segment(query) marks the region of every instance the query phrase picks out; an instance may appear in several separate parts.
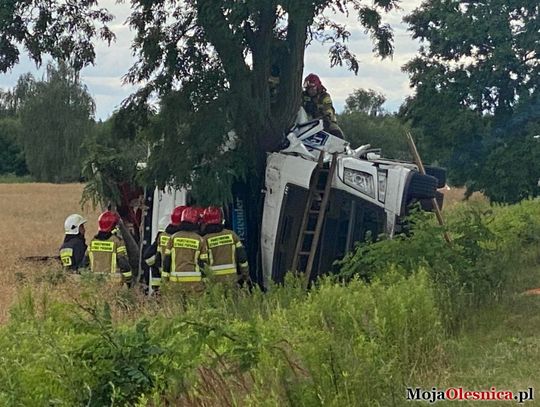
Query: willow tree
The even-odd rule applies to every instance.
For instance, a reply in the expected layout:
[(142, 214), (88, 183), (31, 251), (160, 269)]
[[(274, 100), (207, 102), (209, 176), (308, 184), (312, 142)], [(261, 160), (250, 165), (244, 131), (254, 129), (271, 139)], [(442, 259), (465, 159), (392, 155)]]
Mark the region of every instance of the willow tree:
[(37, 82), (32, 76), (23, 76), (18, 85), (22, 87), (27, 87), (26, 94), (19, 109), (19, 114), (21, 126), (21, 140), (29, 172), (37, 181), (60, 182), (70, 182), (79, 180), (81, 173), (81, 147), (85, 138), (93, 131), (95, 103), (84, 84), (80, 83), (75, 72), (64, 64), (57, 66), (51, 64), (47, 66), (46, 79)]

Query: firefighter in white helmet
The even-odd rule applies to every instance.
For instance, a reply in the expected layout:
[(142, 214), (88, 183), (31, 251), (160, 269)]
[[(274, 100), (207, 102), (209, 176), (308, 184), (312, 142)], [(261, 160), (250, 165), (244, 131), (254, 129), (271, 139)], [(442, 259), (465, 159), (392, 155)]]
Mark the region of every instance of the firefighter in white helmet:
[(76, 272), (79, 268), (88, 266), (88, 258), (85, 254), (87, 249), (87, 245), (85, 239), (85, 224), (87, 221), (84, 217), (78, 214), (72, 214), (67, 217), (64, 224), (65, 237), (59, 251), (60, 259), (64, 268), (71, 271)]

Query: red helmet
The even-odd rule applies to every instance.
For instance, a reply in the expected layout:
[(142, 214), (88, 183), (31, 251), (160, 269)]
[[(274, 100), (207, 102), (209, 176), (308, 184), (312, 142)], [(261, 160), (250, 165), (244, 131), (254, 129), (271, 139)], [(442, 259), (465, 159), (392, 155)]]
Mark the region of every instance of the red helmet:
[(119, 220), (119, 215), (111, 211), (105, 211), (99, 216), (98, 221), (98, 230), (101, 232), (111, 232), (117, 224)]
[(184, 211), (189, 207), (186, 206), (179, 206), (175, 207), (171, 215), (171, 223), (176, 226), (180, 225), (180, 224), (182, 220), (182, 215)]
[(204, 210), (202, 218), (202, 222), (206, 224), (211, 224), (218, 225), (222, 224), (223, 217), (221, 208), (217, 207), (213, 207), (211, 206), (209, 207), (208, 207)]
[(190, 223), (195, 224), (199, 223), (200, 215), (200, 209), (195, 207), (187, 207), (183, 212), (181, 217), (181, 221)]
[(320, 79), (316, 74), (310, 73), (305, 79), (303, 84), (304, 88), (314, 87), (316, 88), (318, 92), (324, 89), (325, 89)]

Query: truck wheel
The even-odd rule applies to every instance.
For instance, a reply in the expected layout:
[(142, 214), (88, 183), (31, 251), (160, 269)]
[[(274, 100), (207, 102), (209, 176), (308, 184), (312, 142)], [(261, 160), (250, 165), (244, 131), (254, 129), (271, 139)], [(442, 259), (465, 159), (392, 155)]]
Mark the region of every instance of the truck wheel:
[(419, 173), (413, 172), (409, 185), (408, 192), (408, 199), (430, 199), (436, 196), (438, 180), (434, 177), (429, 175), (423, 175)]
[(433, 166), (425, 166), (425, 170), (426, 174), (432, 176), (436, 178), (438, 182), (437, 184), (437, 188), (443, 188), (446, 184), (446, 176), (447, 172), (445, 168)]
[[(432, 199), (421, 199), (420, 202), (422, 209), (426, 211), (434, 211), (434, 207), (433, 204)], [(444, 196), (444, 194), (438, 191), (436, 191), (436, 195), (435, 197), (437, 201), (439, 207), (442, 211), (443, 206)]]

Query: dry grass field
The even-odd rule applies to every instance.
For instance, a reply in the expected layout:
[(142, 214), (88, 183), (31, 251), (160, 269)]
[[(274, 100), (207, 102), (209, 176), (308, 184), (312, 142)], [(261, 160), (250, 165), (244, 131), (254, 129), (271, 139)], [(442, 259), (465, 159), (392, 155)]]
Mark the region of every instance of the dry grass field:
[(63, 239), (63, 222), (70, 213), (80, 213), (88, 219), (86, 239), (96, 233), (98, 212), (88, 208), (81, 210), (80, 201), (83, 185), (79, 184), (65, 184), (61, 185), (51, 184), (25, 183), (27, 184), (0, 184), (0, 210), (2, 222), (0, 228), (0, 322), (5, 321), (8, 315), (9, 308), (16, 295), (17, 276), (26, 275), (39, 272), (46, 267), (56, 266), (55, 261), (50, 264), (25, 261), (22, 257), (33, 256), (56, 256)]
[[(83, 184), (61, 184), (23, 183), (25, 184), (0, 184), (0, 212), (2, 216), (2, 221), (0, 229), (0, 323), (7, 319), (10, 305), (16, 297), (17, 289), (17, 282), (21, 276), (31, 276), (60, 265), (56, 261), (44, 262), (32, 262), (22, 258), (30, 256), (56, 256), (60, 245), (63, 239), (63, 223), (66, 216), (72, 213), (80, 213), (88, 219), (86, 236), (87, 240), (96, 233), (98, 212), (89, 207), (81, 210), (80, 199), (83, 188)], [(453, 188), (449, 190), (442, 190), (445, 194), (445, 201), (444, 208), (448, 209), (463, 199), (464, 189)], [(485, 199), (479, 194), (474, 194), (471, 199)]]
[[(451, 188), (449, 189), (443, 188), (439, 190), (444, 194), (444, 198), (443, 209), (448, 209), (452, 207), (458, 203), (464, 201), (465, 192), (465, 188)], [(482, 194), (478, 192), (474, 192), (471, 197), (469, 197), (468, 201), (486, 201), (486, 197)]]

